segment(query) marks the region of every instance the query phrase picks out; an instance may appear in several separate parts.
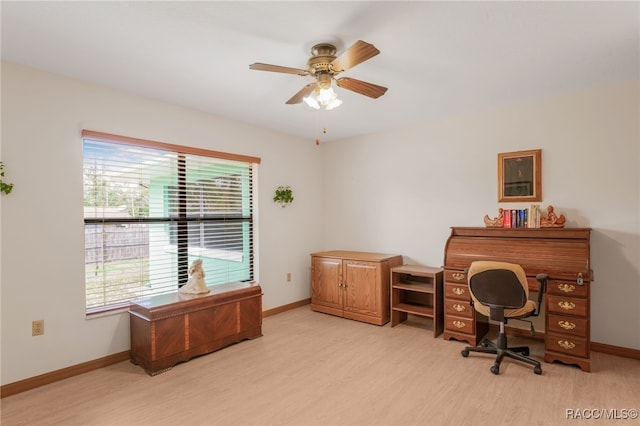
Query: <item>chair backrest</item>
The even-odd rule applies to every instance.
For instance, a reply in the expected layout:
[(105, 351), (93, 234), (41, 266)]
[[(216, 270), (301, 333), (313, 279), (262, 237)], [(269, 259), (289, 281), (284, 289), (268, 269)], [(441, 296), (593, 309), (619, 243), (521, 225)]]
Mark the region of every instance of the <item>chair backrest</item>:
[(471, 295), (474, 302), (493, 307), (500, 307), (508, 309), (515, 309), (523, 307), (527, 302), (529, 293), (526, 275), (521, 266), (517, 264), (503, 262), (483, 261), (472, 262), (469, 268), (467, 276)]

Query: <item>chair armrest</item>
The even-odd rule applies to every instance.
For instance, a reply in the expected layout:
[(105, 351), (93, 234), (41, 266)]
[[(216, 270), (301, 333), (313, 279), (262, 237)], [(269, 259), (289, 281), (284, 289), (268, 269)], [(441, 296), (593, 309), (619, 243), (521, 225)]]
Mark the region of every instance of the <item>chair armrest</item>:
[[(474, 307), (474, 302), (470, 294), (469, 298), (470, 306)], [(463, 269), (465, 276), (468, 275), (469, 267), (467, 267)], [(467, 284), (468, 282), (468, 277), (467, 279)]]
[(541, 310), (541, 307), (543, 296), (546, 291), (546, 286), (548, 278), (548, 274), (541, 273), (536, 275), (536, 278), (539, 284), (539, 287), (537, 301), (537, 308), (531, 316), (538, 316)]

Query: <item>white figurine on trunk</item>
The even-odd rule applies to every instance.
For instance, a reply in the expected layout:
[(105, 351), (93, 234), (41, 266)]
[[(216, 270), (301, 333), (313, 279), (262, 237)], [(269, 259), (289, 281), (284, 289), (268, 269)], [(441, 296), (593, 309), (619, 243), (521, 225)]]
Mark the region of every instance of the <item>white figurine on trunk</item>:
[(179, 289), (179, 293), (198, 294), (207, 293), (211, 290), (207, 286), (204, 278), (206, 274), (202, 268), (202, 259), (198, 259), (193, 262), (188, 271), (189, 275), (189, 278), (186, 284)]

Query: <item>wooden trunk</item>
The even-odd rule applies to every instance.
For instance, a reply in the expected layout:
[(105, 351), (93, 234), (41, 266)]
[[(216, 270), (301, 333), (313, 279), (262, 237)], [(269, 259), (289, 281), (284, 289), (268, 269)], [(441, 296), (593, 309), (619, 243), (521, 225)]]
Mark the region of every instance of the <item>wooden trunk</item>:
[(206, 354), (243, 340), (262, 336), (262, 291), (257, 283), (231, 283), (229, 284), (210, 286), (210, 293), (198, 295), (182, 294), (177, 292), (149, 297), (133, 301), (129, 309), (131, 336), (131, 361), (142, 366), (148, 374), (154, 375), (169, 369), (177, 363), (186, 361), (196, 356)]

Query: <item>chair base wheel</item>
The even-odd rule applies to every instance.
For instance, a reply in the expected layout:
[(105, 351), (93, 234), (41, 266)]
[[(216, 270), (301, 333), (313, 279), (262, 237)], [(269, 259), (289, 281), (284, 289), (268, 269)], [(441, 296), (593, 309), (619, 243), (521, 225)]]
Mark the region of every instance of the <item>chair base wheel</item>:
[(535, 366), (534, 369), (534, 373), (538, 375), (541, 375), (542, 374), (542, 370), (541, 367)]
[(495, 364), (490, 368), (490, 369), (492, 373), (496, 375), (499, 374), (499, 365)]
[(467, 350), (463, 350), (462, 349), (461, 354), (464, 357), (468, 357), (469, 355), (469, 351)]

